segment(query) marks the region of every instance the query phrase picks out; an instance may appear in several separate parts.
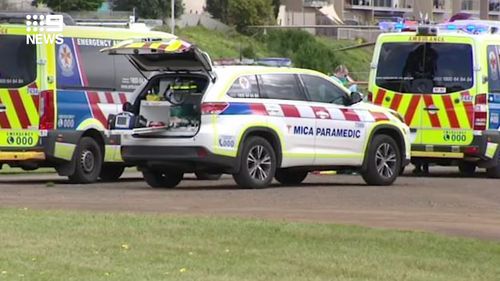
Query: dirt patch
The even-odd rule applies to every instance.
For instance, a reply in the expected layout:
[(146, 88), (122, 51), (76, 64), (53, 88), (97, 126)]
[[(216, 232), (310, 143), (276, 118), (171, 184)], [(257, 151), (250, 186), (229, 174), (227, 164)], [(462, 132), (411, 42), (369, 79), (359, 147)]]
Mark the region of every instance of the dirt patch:
[(166, 190), (155, 190), (150, 188), (140, 178), (139, 173), (128, 173), (126, 178), (116, 183), (100, 183), (88, 185), (73, 185), (66, 183), (65, 179), (52, 175), (22, 175), (2, 176), (0, 183), (0, 207), (22, 207), (46, 209), (74, 209), (81, 210), (170, 213), (193, 215), (237, 216), (257, 218), (350, 224), (378, 227), (428, 231), (446, 234), (500, 240), (500, 186), (498, 180), (481, 178), (462, 178), (450, 171), (440, 171), (432, 177), (401, 177), (392, 187), (366, 187), (359, 176), (322, 176), (310, 175), (303, 185), (295, 187), (282, 187), (276, 184), (270, 188), (261, 190), (246, 190), (238, 189), (233, 180), (227, 176), (218, 181), (197, 181), (189, 176), (181, 184), (178, 189)]

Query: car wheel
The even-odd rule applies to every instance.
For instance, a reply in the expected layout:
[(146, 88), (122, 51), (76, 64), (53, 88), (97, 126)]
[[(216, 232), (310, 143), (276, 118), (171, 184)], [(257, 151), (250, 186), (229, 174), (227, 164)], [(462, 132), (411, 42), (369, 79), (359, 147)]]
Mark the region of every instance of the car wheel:
[(500, 148), (497, 157), (497, 165), (494, 167), (488, 168), (487, 171), (487, 176), (491, 178), (500, 178)]
[(391, 185), (397, 178), (401, 170), (401, 156), (399, 148), (394, 139), (386, 135), (376, 135), (373, 139), (366, 155), (366, 169), (361, 173), (363, 178), (368, 185), (377, 185), (375, 186)]
[(90, 137), (83, 137), (79, 142), (76, 148), (74, 156), (75, 166), (75, 170), (73, 174), (69, 176), (69, 180), (73, 183), (78, 183), (83, 184), (95, 182), (98, 178), (102, 168), (103, 160), (102, 152), (100, 147), (94, 139)]
[(142, 173), (144, 178), (148, 185), (154, 188), (174, 188), (180, 183), (183, 178), (183, 173), (176, 171), (172, 171), (148, 170), (143, 170)]
[(250, 137), (244, 144), (241, 154), (241, 165), (238, 173), (233, 174), (233, 178), (240, 187), (257, 189), (258, 188), (265, 188), (271, 183), (276, 171), (276, 156), (274, 150), (266, 139), (259, 137)]
[(289, 169), (277, 169), (275, 176), (275, 179), (279, 182), (284, 185), (297, 185), (303, 182), (307, 176), (308, 175), (308, 171), (304, 171)]
[(461, 162), (460, 162), (458, 166), (459, 168), (460, 174), (465, 177), (473, 177), (475, 173), (476, 169), (476, 163), (463, 161)]
[(198, 180), (217, 180), (221, 178), (222, 174), (220, 173), (212, 173), (197, 171), (195, 174)]
[(125, 169), (125, 166), (121, 165), (104, 165), (102, 168), (99, 176), (102, 181), (109, 182), (116, 181), (120, 178), (123, 173)]

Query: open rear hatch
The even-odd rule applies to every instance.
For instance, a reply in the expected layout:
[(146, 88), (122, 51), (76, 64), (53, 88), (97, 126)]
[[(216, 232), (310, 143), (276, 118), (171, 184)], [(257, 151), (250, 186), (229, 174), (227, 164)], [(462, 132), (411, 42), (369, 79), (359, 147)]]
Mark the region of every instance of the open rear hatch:
[(132, 129), (134, 135), (147, 137), (164, 136), (192, 136), (196, 134), (199, 128), (201, 120), (201, 99), (210, 82), (215, 80), (215, 76), (212, 71), (212, 63), (208, 55), (190, 43), (177, 39), (166, 41), (150, 39), (135, 39), (124, 41), (112, 47), (100, 50), (111, 55), (126, 55), (134, 66), (146, 77), (146, 73), (157, 72), (159, 73), (150, 77), (147, 84), (127, 110), (113, 118), (115, 124), (109, 127), (116, 129)]

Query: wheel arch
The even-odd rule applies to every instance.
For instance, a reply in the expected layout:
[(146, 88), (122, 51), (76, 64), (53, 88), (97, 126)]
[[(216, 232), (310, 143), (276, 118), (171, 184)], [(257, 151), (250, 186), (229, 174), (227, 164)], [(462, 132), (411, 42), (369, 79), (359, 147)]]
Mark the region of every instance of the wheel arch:
[(367, 140), (367, 144), (364, 151), (365, 155), (362, 168), (366, 170), (366, 165), (367, 155), (372, 141), (375, 136), (380, 135), (387, 135), (394, 139), (400, 151), (401, 163), (404, 163), (406, 158), (406, 150), (405, 145), (406, 145), (404, 136), (400, 129), (395, 126), (387, 124), (383, 124), (375, 127), (371, 132)]
[(246, 129), (242, 135), (241, 139), (238, 146), (237, 155), (237, 163), (238, 163), (237, 167), (240, 167), (241, 161), (241, 153), (243, 149), (243, 145), (248, 138), (254, 136), (262, 137), (268, 141), (274, 149), (276, 154), (277, 164), (277, 168), (281, 167), (283, 151), (282, 153), (282, 147), (281, 140), (278, 134), (274, 129), (268, 127), (260, 126), (256, 127), (251, 127)]

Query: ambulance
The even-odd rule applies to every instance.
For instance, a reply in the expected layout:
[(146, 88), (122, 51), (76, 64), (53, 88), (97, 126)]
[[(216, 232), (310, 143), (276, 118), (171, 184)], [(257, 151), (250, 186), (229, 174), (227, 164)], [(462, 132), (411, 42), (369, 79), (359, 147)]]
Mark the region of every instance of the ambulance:
[[(60, 176), (67, 176), (74, 183), (90, 183), (100, 178), (104, 180), (114, 180), (120, 177), (125, 167), (120, 154), (119, 138), (109, 137), (106, 131), (108, 115), (121, 111), (122, 104), (128, 101), (131, 94), (145, 79), (124, 57), (104, 55), (98, 51), (103, 48), (112, 46), (117, 42), (127, 39), (146, 36), (166, 39), (175, 38), (171, 34), (134, 29), (73, 26), (64, 26), (53, 42), (41, 42), (33, 39), (33, 28), (29, 32), (26, 24), (0, 24), (0, 165), (6, 164), (10, 166), (31, 170), (41, 167), (54, 167)], [(37, 15), (35, 19), (44, 19), (44, 15)]]
[(305, 69), (248, 65), (230, 66), (213, 66), (209, 56), (190, 43), (179, 40), (145, 40), (128, 40), (101, 51), (114, 57), (121, 56), (127, 57), (140, 71), (156, 71), (135, 93), (133, 100), (125, 104), (124, 111), (115, 117), (114, 128), (127, 128), (122, 136), (121, 151), (124, 160), (137, 166), (142, 172), (147, 183), (153, 188), (174, 188), (180, 183), (185, 173), (199, 172), (231, 174), (238, 185), (244, 188), (264, 188), (270, 185), (273, 179), (285, 185), (297, 185), (304, 181), (310, 171), (333, 170), (358, 170), (367, 184), (374, 185), (390, 185), (395, 181), (400, 171), (409, 161), (410, 142), (409, 129), (400, 115), (391, 110), (363, 102), (361, 94), (350, 91), (324, 74)]
[(500, 179), (500, 73), (499, 69), (500, 49), (500, 24), (496, 22), (469, 20), (432, 25), (419, 26), (417, 25), (407, 26), (403, 23), (384, 24), (384, 29), (395, 31), (381, 34), (376, 42), (369, 80), (369, 98), (373, 103), (399, 112), (411, 129), (412, 140), (411, 155), (413, 163), (435, 163), (439, 165), (458, 165), (460, 172), (466, 176), (472, 176), (478, 167), (487, 169), (488, 176)]

